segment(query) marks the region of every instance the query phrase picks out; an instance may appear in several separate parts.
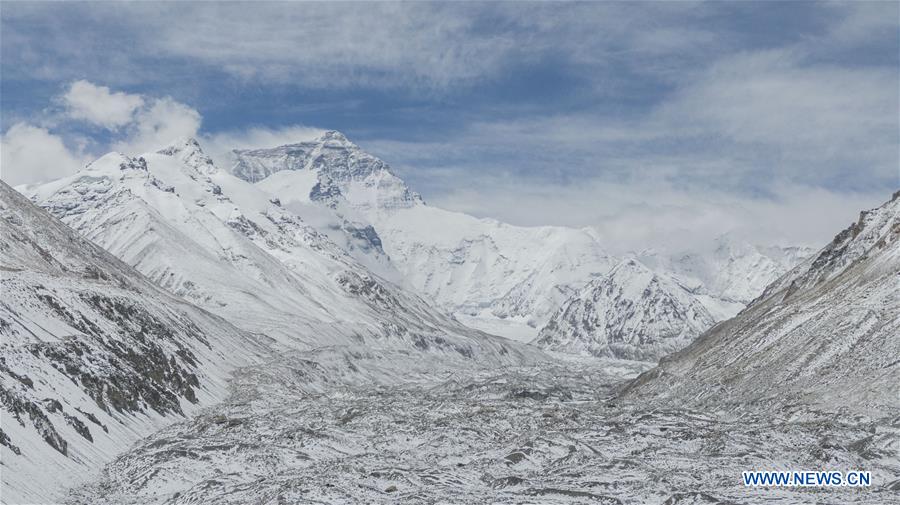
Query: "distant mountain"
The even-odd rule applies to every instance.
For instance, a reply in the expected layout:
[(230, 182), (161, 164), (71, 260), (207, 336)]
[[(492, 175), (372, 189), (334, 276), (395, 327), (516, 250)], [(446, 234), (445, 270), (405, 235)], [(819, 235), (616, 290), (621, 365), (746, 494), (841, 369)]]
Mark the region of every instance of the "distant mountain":
[(634, 255), (637, 259), (654, 270), (665, 272), (672, 276), (698, 296), (699, 300), (704, 303), (717, 320), (729, 319), (760, 294), (772, 282), (815, 252), (813, 248), (792, 246), (783, 247), (754, 245), (729, 234), (720, 235), (710, 246), (702, 244), (691, 250), (665, 254), (661, 254), (651, 251), (643, 251)]
[(758, 406), (765, 409), (790, 408), (799, 405), (810, 405), (827, 410), (846, 408), (869, 414), (887, 411), (896, 414), (899, 409), (900, 358), (900, 195), (898, 191), (890, 201), (875, 209), (861, 213), (858, 221), (839, 234), (823, 249), (768, 286), (764, 294), (736, 317), (713, 328), (683, 350), (662, 360), (658, 367), (640, 376), (624, 392), (625, 396), (656, 397), (691, 406)]
[[(316, 140), (286, 145), (270, 149), (242, 150), (233, 151), (236, 160), (231, 173), (249, 182), (258, 182), (280, 173), (262, 185), (270, 190), (282, 188), (290, 191), (291, 199), (313, 201), (331, 206), (338, 206), (345, 202), (349, 203), (352, 207), (366, 211), (379, 211), (410, 207), (423, 203), (420, 195), (411, 191), (403, 181), (390, 172), (390, 168), (385, 162), (367, 153), (351, 142), (340, 132), (328, 131)], [(288, 184), (289, 188), (283, 188), (281, 183)]]
[[(273, 148), (235, 151), (233, 173), (275, 196), (288, 208), (302, 214), (310, 214), (309, 208), (327, 209), (336, 220), (352, 223), (381, 245), (403, 282), (470, 326), (523, 341), (533, 340), (554, 314), (593, 279), (601, 277), (622, 260), (605, 252), (602, 238), (594, 230), (559, 227), (521, 227), (428, 206), (383, 161), (371, 155), (339, 133), (331, 131), (316, 140)], [(687, 289), (718, 321), (733, 316), (761, 292), (766, 285), (800, 261), (808, 250), (754, 247), (725, 236), (711, 249), (665, 255), (647, 251), (630, 256)]]
[(616, 266), (606, 275), (591, 282), (563, 305), (541, 331), (534, 344), (548, 350), (639, 360), (656, 360), (687, 345), (701, 333), (713, 325), (716, 320), (709, 312), (691, 293), (664, 274), (654, 272), (634, 259), (629, 259)]
[(0, 408), (3, 420), (0, 435), (3, 462), (2, 485), (4, 503), (54, 503), (61, 488), (88, 477), (96, 468), (146, 435), (226, 396), (226, 377), (234, 367), (255, 362), (264, 352), (254, 337), (222, 319), (174, 297), (107, 252), (82, 237), (0, 181), (0, 263), (2, 294), (0, 305)]
[(428, 305), (424, 300), (385, 280), (285, 206), (269, 193), (216, 167), (194, 139), (181, 139), (165, 149), (133, 158), (111, 152), (73, 176), (31, 190), (35, 201), (172, 293), (183, 296), (248, 331), (267, 335), (282, 349), (299, 349), (341, 345), (429, 352), (454, 355), (487, 363), (516, 362), (531, 351), (469, 328)]

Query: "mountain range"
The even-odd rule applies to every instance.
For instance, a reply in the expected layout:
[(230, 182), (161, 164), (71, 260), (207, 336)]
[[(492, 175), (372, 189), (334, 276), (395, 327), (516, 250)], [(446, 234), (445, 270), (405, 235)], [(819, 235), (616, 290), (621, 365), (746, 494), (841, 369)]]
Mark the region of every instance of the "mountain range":
[[(363, 150), (338, 132), (330, 131), (315, 140), (268, 149), (236, 150), (231, 172), (271, 193), (286, 206), (306, 215), (310, 207), (329, 208), (333, 217), (329, 222), (350, 221), (371, 230), (370, 237), (385, 251), (406, 287), (422, 294), (469, 326), (521, 341), (533, 341), (561, 307), (575, 301), (587, 283), (608, 273), (623, 259), (606, 252), (602, 238), (591, 228), (577, 229), (551, 226), (521, 227), (430, 206), (391, 171), (391, 166)], [(762, 292), (762, 288), (813, 251), (802, 247), (757, 247), (729, 236), (722, 236), (710, 251), (684, 251), (669, 255), (646, 251), (627, 255), (684, 287), (688, 295), (704, 305), (715, 322), (732, 316)], [(577, 337), (584, 344), (605, 329), (588, 328)], [(578, 344), (567, 350), (577, 352), (592, 346)], [(637, 352), (628, 357), (650, 356)]]

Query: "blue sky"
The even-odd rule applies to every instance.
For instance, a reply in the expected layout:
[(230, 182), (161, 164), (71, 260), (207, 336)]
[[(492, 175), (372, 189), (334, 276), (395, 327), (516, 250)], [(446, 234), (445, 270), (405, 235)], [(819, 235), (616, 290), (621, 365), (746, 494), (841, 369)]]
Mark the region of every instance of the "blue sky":
[(321, 129), (337, 129), (387, 161), (430, 203), (515, 223), (595, 226), (623, 247), (668, 245), (735, 229), (756, 240), (819, 243), (847, 224), (861, 208), (877, 204), (898, 187), (898, 102), (900, 38), (897, 2), (527, 3), (327, 3), (28, 3), (3, 3), (0, 69), (0, 127), (3, 133), (2, 178), (17, 184), (61, 176), (109, 149), (141, 152), (180, 134), (195, 134), (210, 151), (299, 140)]

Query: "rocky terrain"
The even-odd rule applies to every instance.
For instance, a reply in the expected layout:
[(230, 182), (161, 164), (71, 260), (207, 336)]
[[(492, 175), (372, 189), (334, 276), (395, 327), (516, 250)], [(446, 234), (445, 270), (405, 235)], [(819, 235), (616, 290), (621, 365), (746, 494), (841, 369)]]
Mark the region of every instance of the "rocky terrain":
[[(693, 504), (767, 503), (812, 504), (895, 504), (900, 484), (897, 441), (900, 430), (892, 418), (862, 419), (830, 414), (794, 418), (778, 413), (727, 413), (660, 406), (649, 402), (612, 403), (615, 386), (647, 365), (625, 362), (571, 361), (466, 373), (439, 365), (428, 371), (413, 365), (400, 377), (384, 377), (377, 357), (353, 357), (339, 373), (332, 367), (325, 371), (307, 361), (332, 362), (331, 357), (304, 355), (240, 373), (235, 379), (232, 400), (193, 419), (153, 434), (106, 468), (100, 481), (73, 491), (66, 504), (309, 503), (512, 503)], [(865, 489), (775, 488), (748, 489), (741, 484), (741, 471), (774, 468), (865, 468), (873, 473), (873, 487)]]
[[(234, 379), (231, 399), (190, 420), (153, 434), (106, 468), (100, 481), (72, 490), (68, 503), (269, 503), (292, 502), (325, 503), (700, 503), (895, 503), (900, 495), (900, 431), (898, 427), (896, 302), (898, 208), (896, 199), (868, 213), (816, 256), (775, 283), (743, 313), (703, 335), (696, 343), (629, 382), (647, 363), (562, 357), (529, 365), (480, 370), (461, 368), (448, 362), (373, 353), (347, 354), (326, 349), (289, 356), (265, 366), (244, 368)], [(866, 470), (873, 473), (871, 488), (743, 487), (740, 472), (756, 469), (793, 469)], [(746, 339), (761, 334), (744, 320), (755, 318), (754, 325), (787, 340), (768, 349)], [(814, 354), (803, 355), (788, 341), (806, 338), (815, 338)], [(836, 323), (838, 317), (857, 322), (852, 327)], [(858, 324), (862, 316), (876, 324)]]
[(238, 366), (257, 363), (292, 350), (339, 346), (362, 351), (397, 350), (473, 367), (524, 364), (545, 359), (538, 351), (467, 327), (369, 270), (346, 251), (248, 183), (219, 170), (192, 139), (183, 139), (160, 151), (133, 158), (112, 152), (70, 177), (30, 190), (31, 196), (56, 218), (7, 186), (3, 186), (2, 257), (4, 299), (0, 308), (3, 464), (17, 469), (3, 472), (4, 500), (11, 503), (54, 501), (64, 486), (80, 482), (139, 438), (225, 397), (230, 373)]

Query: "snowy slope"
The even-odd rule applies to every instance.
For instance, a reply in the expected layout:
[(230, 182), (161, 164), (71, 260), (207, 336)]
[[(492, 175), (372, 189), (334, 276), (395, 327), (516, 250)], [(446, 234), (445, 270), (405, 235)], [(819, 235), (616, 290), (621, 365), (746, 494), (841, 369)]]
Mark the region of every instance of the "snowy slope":
[(715, 322), (714, 318), (693, 295), (669, 277), (652, 271), (634, 259), (629, 259), (616, 266), (605, 276), (590, 283), (561, 307), (542, 330), (534, 344), (548, 350), (639, 360), (656, 360), (687, 345)]
[(812, 405), (828, 409), (847, 407), (864, 413), (900, 412), (900, 360), (900, 195), (898, 191), (890, 201), (876, 209), (861, 213), (859, 220), (841, 233), (815, 256), (798, 266), (768, 287), (763, 295), (735, 318), (717, 326), (682, 351), (662, 360), (657, 368), (640, 376), (626, 391), (626, 396), (656, 396), (696, 405), (756, 405), (769, 409), (779, 406)]
[(226, 396), (225, 380), (232, 368), (255, 361), (263, 350), (252, 337), (218, 317), (190, 305), (161, 290), (124, 263), (83, 238), (0, 181), (0, 270), (3, 296), (0, 305), (0, 442), (4, 469), (2, 473), (3, 502), (10, 503), (56, 501), (61, 488), (89, 478), (101, 466), (140, 438)]
[(194, 302), (249, 331), (267, 334), (283, 349), (295, 349), (339, 345), (425, 350), (499, 362), (523, 357), (503, 340), (469, 329), (431, 307), (421, 299), (372, 273), (361, 263), (261, 189), (217, 168), (193, 139), (182, 139), (165, 149), (133, 159), (112, 152), (71, 177), (33, 189), (34, 199), (80, 232), (136, 268), (159, 285)]

